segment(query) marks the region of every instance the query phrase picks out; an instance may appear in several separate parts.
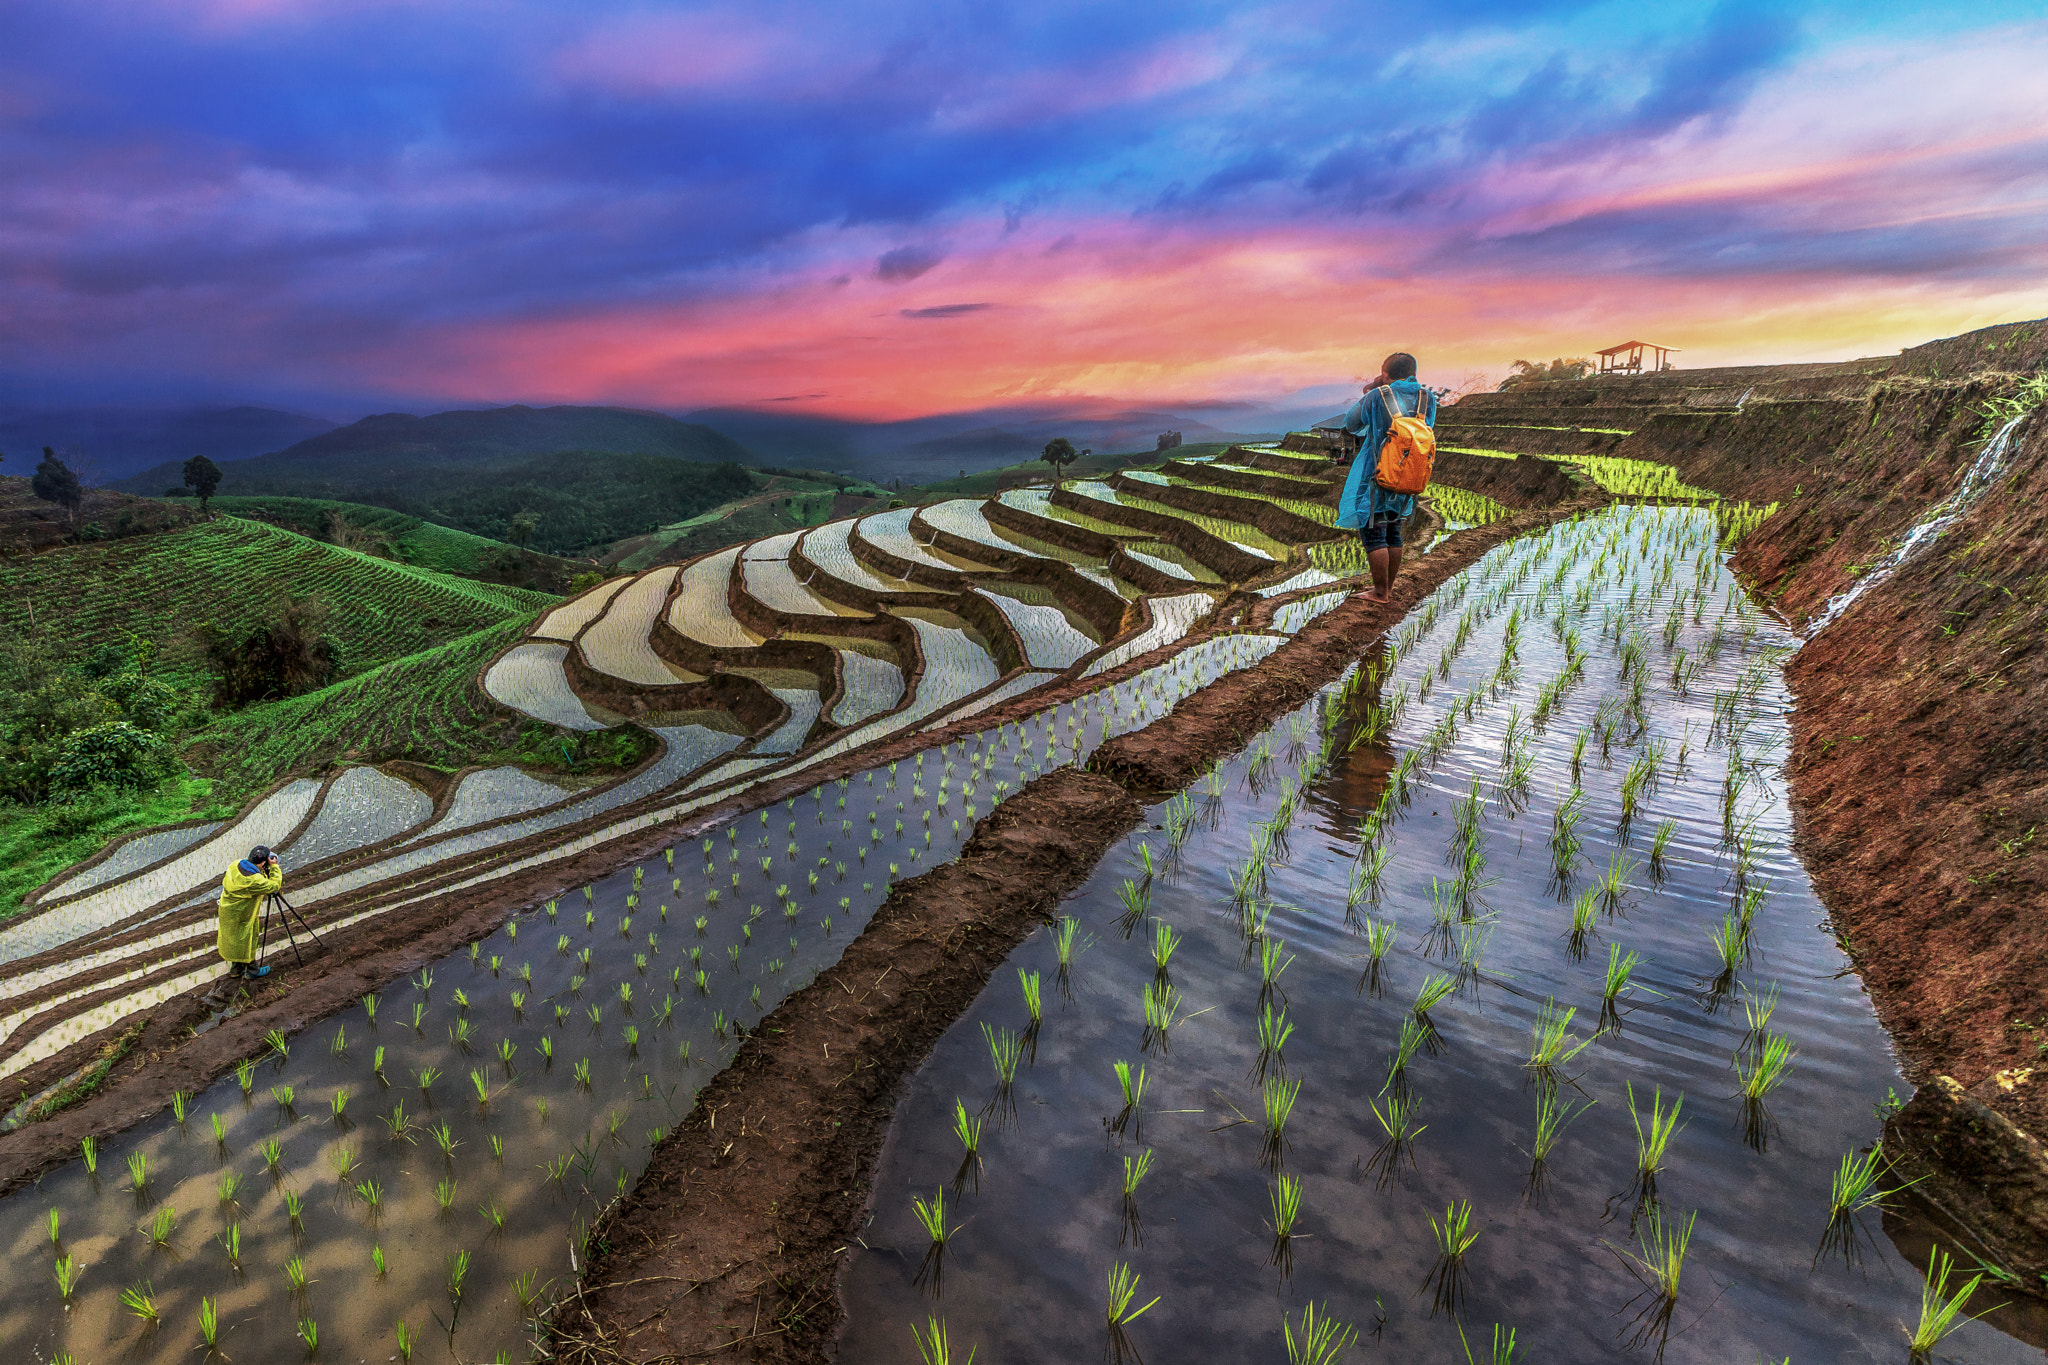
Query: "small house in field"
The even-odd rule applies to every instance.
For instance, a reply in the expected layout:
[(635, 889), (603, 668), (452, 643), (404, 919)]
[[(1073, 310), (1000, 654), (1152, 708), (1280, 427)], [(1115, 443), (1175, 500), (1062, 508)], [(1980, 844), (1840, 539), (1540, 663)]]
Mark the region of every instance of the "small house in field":
[[(1600, 373), (1640, 373), (1646, 369), (1658, 371), (1673, 368), (1666, 357), (1676, 353), (1675, 349), (1638, 341), (1630, 341), (1596, 352), (1601, 359)], [(1645, 365), (1646, 353), (1649, 353), (1650, 364)]]

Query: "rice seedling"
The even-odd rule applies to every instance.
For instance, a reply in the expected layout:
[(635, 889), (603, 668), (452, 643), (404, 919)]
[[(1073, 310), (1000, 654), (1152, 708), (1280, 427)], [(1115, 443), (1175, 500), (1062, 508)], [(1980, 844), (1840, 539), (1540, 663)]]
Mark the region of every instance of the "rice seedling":
[(265, 1040), (274, 1055), (278, 1057), (280, 1065), (288, 1060), (289, 1049), (285, 1035), (280, 1030), (273, 1028), (266, 1033)]
[(1524, 1198), (1533, 1201), (1541, 1196), (1547, 1185), (1548, 1162), (1565, 1128), (1571, 1120), (1592, 1106), (1595, 1101), (1587, 1101), (1576, 1106), (1559, 1103), (1557, 1088), (1546, 1085), (1539, 1090), (1536, 1126), (1528, 1152), (1531, 1158), (1531, 1167), (1525, 1186)]
[(1269, 1005), (1261, 1008), (1256, 1025), (1259, 1054), (1251, 1074), (1254, 1083), (1262, 1083), (1269, 1069), (1281, 1072), (1286, 1071), (1283, 1050), (1294, 1029), (1283, 1008), (1276, 1012)]
[(1302, 1180), (1279, 1173), (1269, 1194), (1271, 1222), (1274, 1238), (1266, 1263), (1279, 1267), (1283, 1280), (1291, 1276), (1292, 1258), (1291, 1237), (1300, 1212)]
[(83, 1162), (90, 1176), (96, 1178), (97, 1168), (97, 1141), (89, 1135), (80, 1139), (80, 1149)]
[(1633, 951), (1624, 954), (1618, 944), (1610, 944), (1610, 952), (1603, 982), (1602, 1027), (1619, 1027), (1618, 1002), (1630, 989), (1630, 979), (1633, 971), (1640, 961), (1640, 955)]
[(1595, 888), (1599, 895), (1603, 910), (1610, 914), (1620, 913), (1623, 899), (1629, 891), (1635, 889), (1629, 879), (1638, 865), (1617, 852), (1611, 856), (1607, 867), (1597, 882)]
[(374, 1179), (357, 1183), (353, 1188), (358, 1198), (362, 1199), (373, 1216), (382, 1211), (382, 1188)]
[(1482, 920), (1465, 920), (1458, 923), (1454, 930), (1457, 965), (1456, 980), (1460, 986), (1475, 986), (1479, 978), (1479, 966), (1494, 928), (1494, 921), (1490, 918)]
[(309, 1280), (305, 1263), (302, 1257), (293, 1256), (284, 1263), (283, 1272), (291, 1292), (295, 1295), (302, 1295), (311, 1281)]
[(1263, 1121), (1263, 1134), (1260, 1152), (1261, 1164), (1276, 1168), (1283, 1163), (1285, 1151), (1289, 1144), (1285, 1130), (1302, 1084), (1300, 1080), (1290, 1080), (1283, 1076), (1268, 1076), (1261, 1086), (1261, 1109)]
[(82, 1274), (82, 1268), (71, 1255), (58, 1257), (54, 1264), (54, 1272), (63, 1302), (68, 1306), (73, 1298), (77, 1285)]
[(1649, 869), (1654, 880), (1661, 882), (1665, 874), (1669, 845), (1678, 828), (1677, 820), (1667, 818), (1660, 823), (1654, 835), (1649, 853)]
[(1532, 1042), (1526, 1068), (1552, 1086), (1562, 1078), (1562, 1068), (1591, 1044), (1593, 1038), (1573, 1039), (1567, 1030), (1577, 1010), (1573, 1007), (1559, 1008), (1553, 998), (1546, 998), (1532, 1025)]
[(1128, 1325), (1160, 1301), (1159, 1295), (1134, 1310), (1130, 1307), (1137, 1297), (1141, 1276), (1123, 1262), (1113, 1262), (1107, 1274), (1108, 1292), (1106, 1306), (1106, 1325), (1109, 1341), (1109, 1353), (1114, 1361), (1119, 1363), (1127, 1356), (1136, 1357), (1125, 1335)]
[(1393, 919), (1381, 920), (1366, 918), (1362, 927), (1367, 949), (1367, 964), (1361, 975), (1359, 990), (1370, 990), (1376, 997), (1380, 990), (1380, 979), (1386, 954), (1392, 947), (1397, 926)]
[(472, 1254), (464, 1248), (451, 1254), (447, 1259), (447, 1286), (452, 1304), (459, 1309), (465, 1290), (465, 1283), (472, 1261)]
[(1682, 1224), (1674, 1219), (1667, 1221), (1661, 1210), (1652, 1208), (1634, 1231), (1638, 1242), (1633, 1250), (1617, 1249), (1617, 1254), (1642, 1287), (1638, 1297), (1649, 1300), (1634, 1322), (1629, 1339), (1630, 1346), (1643, 1346), (1654, 1340), (1661, 1344), (1666, 1338), (1679, 1295), (1682, 1272), (1698, 1213), (1689, 1214)]
[(147, 1171), (147, 1157), (145, 1152), (138, 1150), (126, 1157), (126, 1163), (131, 1179), (131, 1189), (139, 1196), (145, 1192), (148, 1184)]
[(1770, 1122), (1764, 1106), (1766, 1098), (1782, 1081), (1796, 1051), (1784, 1035), (1763, 1033), (1753, 1048), (1738, 1049), (1734, 1061), (1744, 1108), (1745, 1139), (1758, 1150), (1763, 1150), (1769, 1134)]
[(1104, 1120), (1106, 1129), (1111, 1136), (1122, 1138), (1128, 1130), (1134, 1141), (1142, 1141), (1142, 1105), (1146, 1084), (1146, 1070), (1141, 1064), (1135, 1068), (1128, 1062), (1120, 1060), (1114, 1063), (1114, 1070), (1119, 1083), (1122, 1105), (1117, 1114)]
[(234, 1206), (244, 1178), (237, 1172), (224, 1171), (218, 1175), (216, 1182), (217, 1202), (223, 1206)]
[(288, 1220), (295, 1231), (302, 1230), (303, 1198), (294, 1190), (288, 1187), (282, 1191), (282, 1198), (287, 1212)]
[(359, 1151), (353, 1142), (343, 1142), (329, 1152), (329, 1162), (335, 1171), (338, 1181), (348, 1183), (359, 1158)]
[(986, 1112), (995, 1114), (999, 1120), (1007, 1113), (1013, 1112), (1012, 1091), (1017, 1070), (1023, 1056), (1023, 1043), (1020, 1034), (1006, 1028), (996, 1028), (983, 1022), (982, 1029), (997, 1079), (997, 1090)]
[(1298, 1329), (1289, 1314), (1283, 1313), (1283, 1338), (1290, 1365), (1334, 1365), (1356, 1341), (1357, 1329), (1329, 1316), (1326, 1304), (1321, 1310), (1312, 1300), (1304, 1307)]
[(962, 1101), (956, 1097), (954, 1120), (954, 1131), (964, 1148), (963, 1158), (952, 1185), (957, 1195), (972, 1176), (978, 1192), (978, 1178), (982, 1164), (978, 1149), (983, 1126), (983, 1119), (969, 1112)]
[(1427, 1032), (1434, 1032), (1434, 1025), (1430, 1017), (1430, 1011), (1453, 993), (1457, 987), (1454, 979), (1441, 973), (1431, 973), (1424, 981), (1411, 1008), (1412, 1017)]
[(413, 1356), (414, 1342), (412, 1331), (405, 1321), (395, 1323), (395, 1337), (400, 1359), (404, 1362), (410, 1362)]
[(479, 1213), (490, 1227), (493, 1234), (502, 1234), (505, 1223), (505, 1214), (503, 1208), (495, 1199), (479, 1207)]
[(414, 1139), (411, 1120), (405, 1112), (404, 1101), (400, 1100), (396, 1104), (391, 1114), (382, 1117), (389, 1131), (390, 1138), (395, 1142), (413, 1143)]
[(423, 1094), (429, 1094), (431, 1086), (442, 1074), (438, 1069), (431, 1067), (422, 1067), (416, 1073), (418, 1087)]
[(281, 1141), (273, 1136), (263, 1140), (259, 1147), (267, 1169), (276, 1175), (281, 1160), (282, 1146)]
[(182, 1128), (186, 1121), (188, 1104), (191, 1097), (187, 1092), (180, 1090), (173, 1092), (171, 1099), (175, 1122)]
[(1182, 941), (1182, 936), (1175, 933), (1170, 925), (1162, 920), (1155, 920), (1154, 925), (1154, 936), (1152, 952), (1156, 976), (1163, 980), (1167, 978), (1170, 960)]
[(160, 1321), (160, 1312), (156, 1302), (152, 1285), (147, 1283), (125, 1287), (120, 1291), (119, 1302), (130, 1314), (150, 1327), (156, 1326)]
[(1392, 848), (1383, 842), (1362, 848), (1351, 872), (1347, 903), (1347, 911), (1362, 903), (1378, 904), (1383, 897), (1385, 874), (1392, 858)]
[(1909, 1335), (1909, 1350), (1913, 1361), (1923, 1361), (1929, 1358), (1936, 1347), (1964, 1322), (1994, 1310), (1990, 1308), (1964, 1318), (1962, 1311), (1986, 1277), (1980, 1270), (1951, 1295), (1948, 1287), (1954, 1266), (1952, 1260), (1942, 1249), (1936, 1248), (1930, 1260), (1926, 1279), (1923, 1284), (1918, 1320)]
[(1175, 986), (1155, 980), (1146, 985), (1143, 992), (1144, 1027), (1141, 1036), (1141, 1050), (1149, 1051), (1156, 1047), (1163, 1052), (1170, 1049), (1170, 1029), (1178, 1020), (1181, 995)]
[(1462, 1303), (1466, 1276), (1464, 1257), (1480, 1235), (1472, 1226), (1472, 1207), (1469, 1201), (1453, 1201), (1448, 1206), (1441, 1224), (1432, 1214), (1430, 1221), (1438, 1256), (1423, 1286), (1434, 1290), (1432, 1313), (1446, 1312), (1455, 1317)]
[(1148, 1148), (1136, 1156), (1126, 1155), (1122, 1156), (1122, 1197), (1119, 1246), (1128, 1242), (1143, 1246), (1142, 1226), (1135, 1199), (1138, 1185), (1151, 1168), (1154, 1155), (1152, 1149)]
[(945, 1207), (945, 1192), (942, 1186), (929, 1203), (915, 1194), (912, 1199), (913, 1211), (918, 1223), (925, 1229), (930, 1241), (913, 1284), (921, 1288), (929, 1286), (935, 1297), (940, 1294), (943, 1271), (943, 1262), (947, 1240), (959, 1227), (948, 1228)]
[(1661, 1086), (1653, 1090), (1653, 1101), (1647, 1123), (1633, 1096), (1632, 1082), (1625, 1083), (1632, 1123), (1637, 1137), (1636, 1173), (1633, 1192), (1636, 1196), (1638, 1209), (1655, 1203), (1657, 1175), (1665, 1168), (1668, 1145), (1678, 1129), (1684, 1095), (1677, 1096), (1668, 1110), (1662, 1105)]
[(158, 1206), (146, 1231), (153, 1248), (163, 1249), (168, 1247), (175, 1228), (177, 1217), (176, 1210), (168, 1204)]

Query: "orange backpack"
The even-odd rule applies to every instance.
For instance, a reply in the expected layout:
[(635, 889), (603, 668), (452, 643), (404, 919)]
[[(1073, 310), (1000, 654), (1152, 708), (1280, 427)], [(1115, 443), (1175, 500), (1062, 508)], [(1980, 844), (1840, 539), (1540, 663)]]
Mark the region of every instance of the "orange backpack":
[(1416, 415), (1406, 416), (1401, 413), (1390, 386), (1380, 390), (1390, 418), (1389, 430), (1378, 455), (1375, 480), (1383, 489), (1404, 494), (1420, 494), (1430, 481), (1436, 444), (1434, 434), (1424, 415), (1427, 409), (1427, 391), (1419, 391)]

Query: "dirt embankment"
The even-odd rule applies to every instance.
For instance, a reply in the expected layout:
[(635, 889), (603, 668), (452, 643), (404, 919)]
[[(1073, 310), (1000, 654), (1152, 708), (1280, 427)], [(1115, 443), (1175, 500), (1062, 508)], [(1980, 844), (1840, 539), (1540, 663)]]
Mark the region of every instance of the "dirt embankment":
[(1087, 772), (1063, 769), (1031, 783), (984, 822), (955, 862), (899, 884), (840, 962), (763, 1019), (686, 1119), (657, 1149), (639, 1184), (592, 1232), (611, 1248), (587, 1268), (581, 1292), (556, 1319), (556, 1358), (581, 1363), (711, 1358), (775, 1362), (824, 1361), (840, 1316), (835, 1286), (839, 1255), (864, 1216), (876, 1159), (902, 1085), (1014, 947), (1090, 874), (1104, 851), (1137, 824), (1144, 801), (1184, 785), (1207, 763), (1237, 748), (1352, 664), (1420, 599), (1494, 545), (1593, 501), (1587, 500), (1466, 531), (1412, 565), (1385, 606), (1355, 598), (1308, 625), (1258, 667), (1241, 671), (1185, 699), (1165, 719), (1099, 747)]
[[(2026, 424), (2005, 471), (1973, 509), (1804, 645), (1787, 667), (1796, 706), (1788, 773), (1803, 859), (1919, 1091), (1891, 1143), (1961, 1230), (2027, 1279), (2048, 1271), (2048, 1169), (2032, 1136), (2048, 1132), (2048, 922), (2039, 911), (2048, 892), (2048, 493), (2048, 415)], [(1702, 421), (1689, 441), (1660, 448), (1687, 481), (1735, 496), (1779, 500), (1781, 510), (1743, 543), (1734, 567), (1798, 626), (1809, 626), (1833, 597), (1873, 571), (1927, 513), (1959, 487), (1982, 450), (1985, 400), (2018, 387), (2017, 376), (1982, 374), (1944, 380), (1907, 376), (1884, 380), (1861, 402), (1762, 404)], [(2038, 340), (2038, 327), (1932, 344), (1919, 368)]]

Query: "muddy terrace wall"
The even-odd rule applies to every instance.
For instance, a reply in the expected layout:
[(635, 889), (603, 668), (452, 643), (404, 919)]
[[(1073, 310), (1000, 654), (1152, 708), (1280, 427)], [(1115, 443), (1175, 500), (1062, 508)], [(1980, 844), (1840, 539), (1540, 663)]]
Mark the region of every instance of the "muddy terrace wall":
[[(1920, 1092), (1893, 1134), (1912, 1171), (1935, 1176), (1923, 1188), (1968, 1236), (2041, 1293), (2048, 1268), (2048, 1165), (2036, 1136), (2048, 1130), (2048, 852), (2048, 472), (2048, 416), (2023, 425), (2007, 471), (1975, 509), (1801, 648), (1787, 668), (1797, 703), (1789, 776), (1805, 861)], [(1932, 373), (1961, 359), (2044, 353), (2043, 325), (2023, 324), (1908, 351), (1900, 373), (1876, 383), (1865, 397), (1752, 403), (1739, 413), (1655, 420), (1617, 453), (1672, 462), (1685, 480), (1729, 496), (1782, 504), (1736, 555), (1735, 568), (1796, 625), (1806, 626), (1958, 485), (1982, 448), (1985, 401), (2018, 388), (2020, 375), (1990, 371), (1937, 380)]]

